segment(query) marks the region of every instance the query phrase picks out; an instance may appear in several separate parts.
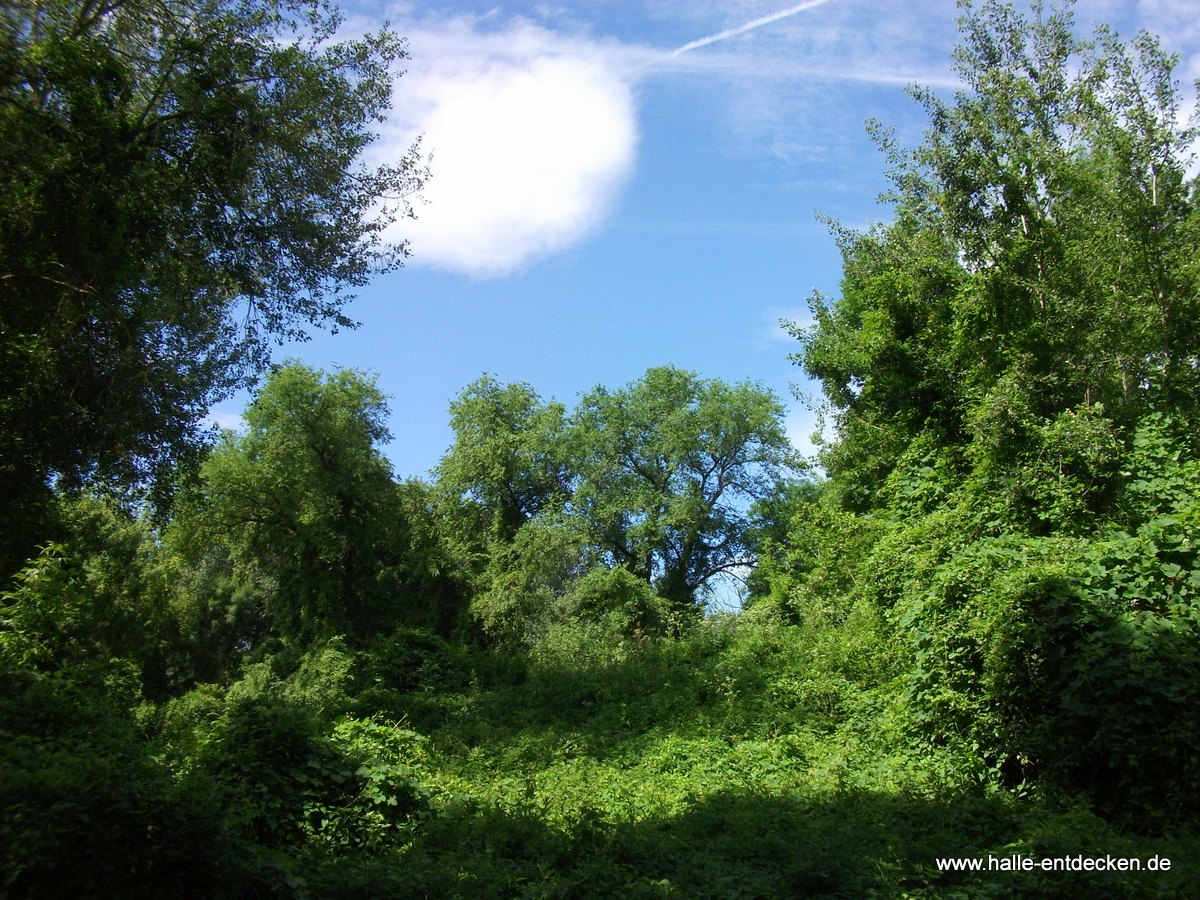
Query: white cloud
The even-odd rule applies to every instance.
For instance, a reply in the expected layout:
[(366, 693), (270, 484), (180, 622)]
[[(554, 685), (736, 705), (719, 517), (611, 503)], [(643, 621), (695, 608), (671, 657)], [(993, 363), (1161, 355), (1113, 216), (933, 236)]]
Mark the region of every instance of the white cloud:
[[(958, 86), (946, 56), (955, 39), (953, 4), (928, 8), (902, 0), (879, 0), (871, 4), (815, 0), (785, 7), (767, 0), (700, 0), (690, 5), (644, 0), (631, 13), (673, 23), (667, 49), (632, 45), (588, 32), (601, 26), (583, 7), (567, 4), (525, 7), (542, 22), (506, 17), (500, 6), (480, 15), (451, 18), (416, 11), (421, 4), (398, 3), (390, 11), (413, 51), (406, 75), (398, 82), (392, 118), (371, 153), (377, 163), (397, 160), (418, 134), (431, 158), (432, 177), (417, 208), (418, 221), (400, 220), (388, 237), (410, 240), (413, 266), (427, 265), (483, 277), (508, 274), (584, 240), (604, 224), (636, 164), (639, 116), (633, 87), (646, 79), (692, 77), (696, 111), (714, 118), (714, 136), (724, 152), (749, 158), (772, 157), (793, 168), (819, 165), (822, 180), (856, 182), (863, 118), (881, 112), (906, 144), (918, 140), (925, 120), (916, 104), (895, 105), (896, 87), (915, 81), (944, 90)], [(1198, 27), (1188, 16), (1193, 0), (1096, 0), (1115, 11), (1137, 10), (1144, 20), (1192, 37)], [(1200, 69), (1200, 55), (1185, 53), (1181, 73), (1187, 78)]]
[(673, 51), (670, 56), (674, 57), (763, 27), (824, 4), (831, 0), (808, 0), (806, 2), (765, 15), (699, 39), (691, 41)]
[(622, 75), (624, 52), (619, 46), (562, 36), (521, 20), (496, 31), (484, 31), (480, 21), (461, 20), (408, 30), (414, 57), (398, 85), (395, 109), (376, 152), (396, 152), (419, 134), (431, 159), (432, 177), (417, 208), (418, 221), (400, 220), (390, 237), (410, 240), (413, 262), (483, 276), (503, 275), (583, 239), (602, 222), (633, 168), (637, 141), (637, 117), (631, 86)]
[[(636, 163), (639, 122), (633, 87), (648, 75), (692, 73), (747, 84), (785, 81), (824, 96), (831, 80), (893, 83), (908, 79), (904, 73), (882, 65), (838, 65), (836, 54), (824, 53), (797, 61), (789, 35), (829, 35), (831, 23), (796, 14), (839, 6), (826, 0), (811, 1), (763, 16), (753, 3), (725, 12), (735, 17), (731, 28), (668, 51), (592, 37), (574, 20), (551, 16), (555, 30), (522, 18), (504, 20), (498, 10), (476, 17), (413, 20), (400, 25), (413, 53), (405, 76), (398, 82), (393, 113), (372, 153), (375, 162), (396, 160), (419, 134), (433, 174), (416, 207), (417, 220), (402, 219), (391, 228), (389, 238), (410, 241), (413, 266), (427, 265), (482, 277), (505, 275), (585, 239), (604, 223)], [(780, 124), (781, 98), (775, 86), (768, 86), (763, 104), (740, 91), (730, 98), (732, 110), (718, 115), (754, 120), (721, 127), (744, 134), (757, 154), (774, 145), (763, 133), (780, 129), (790, 135), (800, 119), (806, 121), (807, 147), (823, 142), (812, 130), (815, 117), (793, 114)], [(831, 122), (819, 130), (831, 140), (848, 129)], [(720, 42), (739, 45), (738, 53), (720, 53), (708, 45)], [(750, 50), (744, 43), (755, 35), (766, 44)], [(393, 8), (393, 13), (407, 18), (412, 8)], [(717, 102), (706, 88), (705, 102)]]

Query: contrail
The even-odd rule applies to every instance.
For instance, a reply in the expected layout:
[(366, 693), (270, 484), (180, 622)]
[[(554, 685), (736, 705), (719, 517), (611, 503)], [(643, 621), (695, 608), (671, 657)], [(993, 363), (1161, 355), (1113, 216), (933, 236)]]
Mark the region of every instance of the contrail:
[(753, 20), (742, 25), (687, 43), (668, 54), (666, 58), (672, 58), (688, 52), (758, 28), (801, 12), (825, 4), (831, 0), (809, 0), (809, 1)]

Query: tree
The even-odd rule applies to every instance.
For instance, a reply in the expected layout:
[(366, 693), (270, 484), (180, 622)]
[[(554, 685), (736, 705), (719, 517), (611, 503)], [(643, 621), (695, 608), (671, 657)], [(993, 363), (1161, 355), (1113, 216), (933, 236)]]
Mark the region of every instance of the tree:
[(170, 571), (147, 522), (136, 520), (109, 499), (85, 494), (59, 498), (59, 516), (65, 527), (65, 539), (46, 548), (19, 573), (12, 592), (0, 596), (5, 640), (0, 653), (48, 676), (99, 682), (127, 691), (127, 697), (163, 698), (171, 687), (169, 673), (177, 642), (170, 607)]
[(372, 379), (344, 369), (328, 376), (296, 363), (276, 369), (245, 413), (246, 433), (226, 432), (199, 471), (199, 489), (182, 503), (171, 540), (196, 562), (215, 553), (229, 569), (233, 583), (251, 587), (243, 602), (260, 603), (270, 628), (283, 636), (304, 639), (341, 632), (359, 635), (393, 627), (403, 574), (404, 535), (400, 512), (401, 494), (391, 478), (390, 465), (375, 445), (389, 437), (385, 424), (387, 405)]
[(564, 501), (571, 491), (572, 473), (564, 458), (564, 406), (555, 402), (543, 402), (531, 385), (520, 383), (504, 385), (487, 374), (466, 387), (450, 405), (451, 424), (456, 440), (438, 466), (438, 482), (453, 499), (464, 501), (476, 520), (475, 530), (481, 530), (492, 540), (510, 544), (523, 524)]
[(389, 102), (395, 64), (405, 55), (403, 42), (387, 30), (353, 40), (334, 40), (341, 16), (324, 0), (115, 0), (14, 0), (0, 14), (0, 494), (9, 499), (3, 528), (11, 540), (49, 478), (66, 485), (109, 476), (134, 484), (195, 453), (202, 418), (211, 404), (265, 365), (274, 338), (302, 338), (308, 326), (351, 327), (343, 309), (349, 292), (376, 270), (399, 264), (406, 248), (382, 244), (380, 234), (421, 179), (414, 150), (393, 165), (369, 169), (359, 159)]
[[(599, 571), (621, 569), (680, 611), (694, 611), (696, 598), (718, 576), (754, 563), (747, 509), (752, 501), (772, 495), (794, 457), (782, 425), (783, 408), (771, 393), (753, 384), (728, 385), (671, 367), (651, 368), (641, 380), (614, 392), (598, 385), (569, 416), (561, 403), (543, 401), (529, 384), (502, 385), (488, 375), (469, 385), (451, 405), (455, 442), (439, 465), (437, 486), (460, 558), (467, 555), (474, 578), (473, 618), (491, 639), (509, 643), (537, 642), (555, 617), (570, 618), (585, 607), (595, 614), (602, 585), (628, 586), (628, 579)], [(658, 620), (648, 612), (637, 628), (653, 630)], [(622, 589), (617, 594), (630, 603), (645, 593)], [(586, 604), (574, 595), (582, 588)]]
[(846, 270), (839, 300), (814, 299), (815, 326), (801, 330), (800, 363), (822, 382), (839, 430), (822, 454), (829, 480), (808, 512), (794, 517), (772, 597), (798, 620), (865, 607), (890, 624), (892, 645), (904, 656), (903, 698), (919, 740), (959, 746), (1007, 784), (1044, 776), (1066, 789), (1086, 793), (1100, 811), (1162, 824), (1198, 796), (1200, 772), (1194, 753), (1200, 558), (1196, 551), (1200, 358), (1200, 193), (1194, 177), (1196, 127), (1184, 124), (1172, 61), (1147, 34), (1125, 45), (1104, 28), (1089, 42), (1076, 38), (1068, 5), (1034, 6), (1032, 17), (990, 0), (977, 7), (964, 2), (956, 70), (966, 86), (949, 103), (929, 91), (914, 91), (931, 118), (924, 142), (910, 153), (876, 130), (892, 164), (894, 220), (862, 234), (838, 231)]
[(1114, 498), (1118, 450), (1150, 411), (1195, 414), (1200, 378), (1200, 307), (1196, 258), (1198, 214), (1195, 183), (1188, 176), (1196, 130), (1184, 124), (1170, 60), (1147, 34), (1126, 45), (1102, 28), (1089, 43), (1075, 37), (1068, 8), (1035, 6), (1032, 20), (995, 1), (975, 9), (967, 2), (955, 69), (966, 87), (949, 104), (927, 89), (913, 92), (929, 113), (930, 127), (920, 148), (905, 153), (879, 128), (875, 132), (893, 165), (895, 220), (861, 235), (838, 230), (846, 269), (840, 300), (814, 299), (816, 326), (795, 331), (804, 342), (798, 361), (823, 382), (840, 434), (824, 453), (824, 465), (849, 506), (863, 510), (888, 504), (897, 478), (943, 462), (963, 476), (971, 471), (1009, 492), (1014, 509), (1084, 521)]
[(750, 564), (746, 505), (773, 493), (794, 456), (782, 424), (784, 408), (770, 392), (747, 382), (732, 386), (672, 367), (657, 367), (627, 387), (612, 392), (599, 386), (583, 398), (571, 422), (572, 460), (581, 475), (572, 501), (577, 514), (584, 519), (591, 540), (612, 562), (656, 586), (660, 594), (682, 608), (691, 608), (698, 593), (716, 576)]

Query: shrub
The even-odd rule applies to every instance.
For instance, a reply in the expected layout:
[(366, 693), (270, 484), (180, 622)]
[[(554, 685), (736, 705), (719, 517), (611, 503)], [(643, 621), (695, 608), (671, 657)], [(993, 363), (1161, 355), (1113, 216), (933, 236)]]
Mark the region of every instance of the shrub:
[(582, 577), (571, 592), (558, 605), (559, 616), (569, 621), (577, 620), (598, 625), (607, 633), (618, 636), (638, 638), (660, 636), (672, 631), (677, 615), (673, 612), (671, 603), (657, 594), (650, 584), (621, 567), (611, 568), (597, 566)]

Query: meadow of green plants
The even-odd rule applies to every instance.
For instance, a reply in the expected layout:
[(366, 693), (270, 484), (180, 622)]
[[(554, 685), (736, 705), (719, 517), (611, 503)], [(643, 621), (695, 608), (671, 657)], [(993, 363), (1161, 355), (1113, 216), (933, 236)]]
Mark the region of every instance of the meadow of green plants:
[[(229, 57), (211, 61), (177, 25), (182, 6), (131, 1), (105, 13), (66, 0), (5, 11), (0, 128), (4, 186), (0, 506), (0, 895), (18, 897), (404, 898), (697, 897), (1197, 897), (1200, 889), (1200, 199), (1195, 173), (1196, 122), (1185, 117), (1171, 61), (1151, 36), (1077, 38), (1067, 7), (964, 6), (955, 100), (915, 90), (931, 121), (922, 145), (907, 151), (880, 127), (875, 134), (892, 165), (894, 220), (861, 233), (833, 225), (846, 265), (840, 298), (812, 297), (813, 325), (794, 328), (797, 364), (823, 384), (828, 431), (817, 460), (800, 460), (787, 442), (780, 400), (754, 383), (729, 384), (663, 365), (623, 387), (597, 386), (572, 408), (484, 375), (450, 403), (454, 442), (429, 480), (397, 480), (383, 452), (389, 410), (371, 375), (321, 372), (292, 361), (265, 368), (263, 337), (341, 316), (329, 281), (362, 279), (374, 252), (370, 197), (420, 174), (391, 169), (372, 184), (344, 176), (384, 98), (386, 65), (403, 52), (387, 33), (309, 56), (266, 39), (281, 27), (278, 8), (218, 2), (198, 8), (229, 41)], [(236, 119), (261, 145), (294, 147), (299, 127), (320, 144), (286, 187), (333, 204), (301, 222), (245, 187), (263, 173), (222, 168), (206, 155)], [(130, 232), (67, 260), (39, 240), (64, 228), (63, 190), (96, 147), (130, 153), (124, 181), (94, 180), (76, 215), (125, 203), (113, 226)], [(204, 438), (198, 423), (214, 395), (254, 370), (265, 374), (238, 430)], [(222, 204), (243, 188), (282, 254), (275, 270), (230, 248), (245, 237)], [(1143, 870), (1043, 871), (1052, 859), (1139, 859)], [(236, 296), (261, 303), (261, 328), (236, 350)], [(736, 576), (746, 583), (738, 613), (712, 609), (713, 587)], [(291, 117), (294, 104), (324, 107), (330, 91), (343, 101), (332, 122)], [(102, 362), (127, 376), (110, 390), (91, 381)], [(938, 865), (950, 858), (983, 860), (977, 872)], [(179, 193), (130, 192), (130, 184), (162, 184)], [(158, 140), (196, 153), (160, 158)], [(339, 82), (328, 60), (357, 73)], [(292, 77), (303, 91), (267, 89)]]

